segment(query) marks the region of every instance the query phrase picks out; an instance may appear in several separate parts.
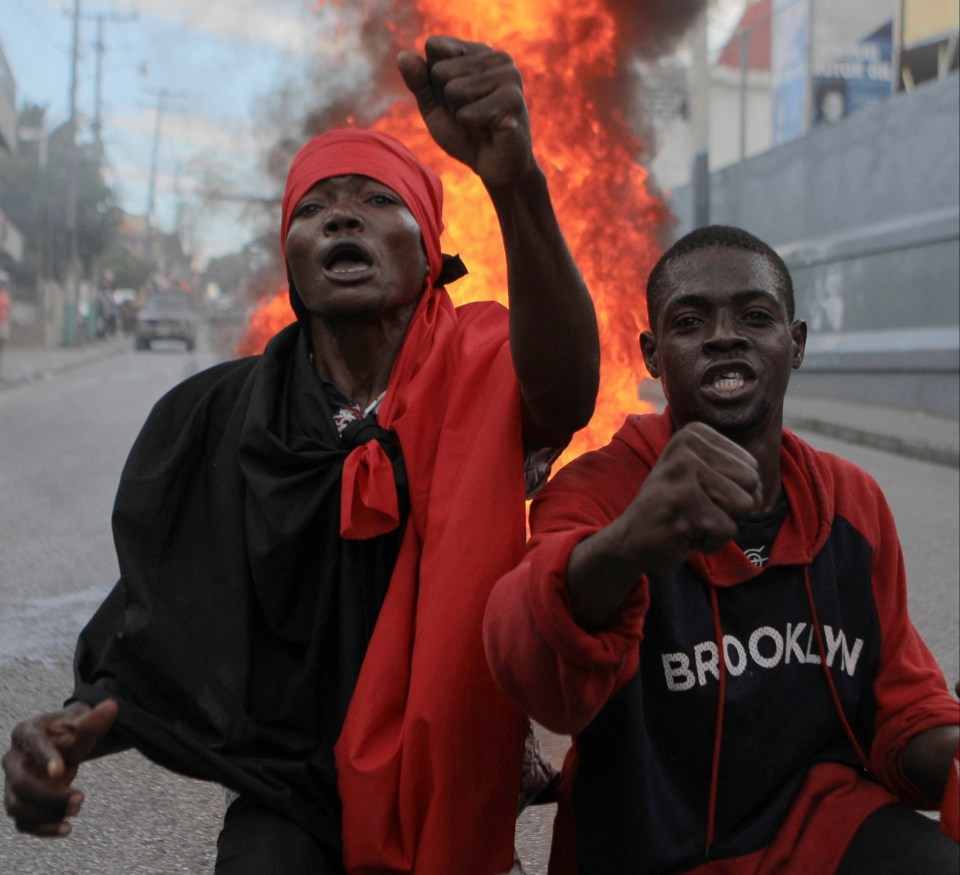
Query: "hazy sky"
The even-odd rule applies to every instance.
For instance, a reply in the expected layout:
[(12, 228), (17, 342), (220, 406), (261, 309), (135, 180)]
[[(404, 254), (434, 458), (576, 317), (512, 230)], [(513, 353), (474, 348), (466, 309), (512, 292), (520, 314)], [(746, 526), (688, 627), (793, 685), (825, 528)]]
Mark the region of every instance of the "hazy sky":
[[(186, 224), (188, 243), (201, 258), (239, 248), (252, 233), (249, 211), (236, 204), (202, 205), (195, 192), (211, 169), (228, 181), (233, 192), (261, 197), (273, 193), (260, 173), (258, 159), (276, 135), (261, 124), (254, 107), (276, 98), (275, 87), (316, 60), (327, 64), (332, 78), (364, 74), (364, 55), (357, 29), (349, 26), (352, 13), (364, 3), (317, 3), (313, 0), (81, 0), (77, 105), (81, 118), (81, 138), (89, 139), (95, 104), (96, 16), (103, 16), (102, 128), (112, 183), (128, 213), (145, 214), (159, 92), (166, 91), (158, 155), (154, 223), (165, 230), (173, 230), (178, 202)], [(47, 128), (65, 121), (69, 111), (73, 0), (0, 0), (0, 41), (16, 81), (18, 109), (27, 101), (47, 106)], [(742, 6), (742, 0), (723, 0), (723, 6)]]
[[(241, 206), (225, 204), (214, 210), (202, 208), (193, 193), (211, 168), (230, 181), (234, 194), (270, 195), (259, 172), (258, 158), (275, 135), (254, 125), (254, 105), (271, 99), (272, 88), (317, 55), (362, 57), (361, 46), (350, 47), (350, 28), (335, 34), (336, 18), (346, 13), (333, 7), (317, 10), (314, 0), (82, 0), (77, 105), (81, 118), (81, 139), (90, 139), (95, 103), (97, 15), (105, 16), (102, 79), (102, 129), (112, 182), (126, 211), (145, 214), (159, 93), (165, 92), (157, 164), (155, 223), (166, 230), (173, 230), (178, 191), (195, 248), (204, 255), (240, 248), (250, 230)], [(18, 108), (29, 102), (47, 105), (47, 128), (58, 125), (69, 116), (73, 0), (0, 0), (0, 39), (16, 83)]]

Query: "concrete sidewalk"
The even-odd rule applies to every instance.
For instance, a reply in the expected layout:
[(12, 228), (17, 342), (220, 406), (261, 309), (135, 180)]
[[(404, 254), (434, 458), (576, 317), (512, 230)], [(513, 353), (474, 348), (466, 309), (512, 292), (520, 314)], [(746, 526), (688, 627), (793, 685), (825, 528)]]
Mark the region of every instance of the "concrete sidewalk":
[(48, 347), (5, 344), (0, 361), (0, 391), (17, 387), (32, 382), (49, 379), (59, 374), (111, 356), (120, 354), (132, 348), (132, 337), (117, 334), (110, 337), (71, 347), (60, 346)]
[[(788, 393), (785, 405), (785, 425), (792, 430), (810, 431), (901, 455), (960, 469), (960, 422), (920, 412), (821, 398), (809, 398)], [(120, 354), (132, 348), (132, 337), (117, 335), (76, 347), (43, 348), (5, 345), (0, 366), (0, 391), (54, 377), (58, 374), (107, 357)], [(657, 382), (645, 381), (640, 394), (643, 399), (662, 406), (663, 398)]]
[(960, 423), (956, 420), (924, 413), (828, 399), (792, 396), (788, 393), (784, 413), (784, 424), (793, 431), (806, 430), (902, 455), (955, 468), (960, 468)]

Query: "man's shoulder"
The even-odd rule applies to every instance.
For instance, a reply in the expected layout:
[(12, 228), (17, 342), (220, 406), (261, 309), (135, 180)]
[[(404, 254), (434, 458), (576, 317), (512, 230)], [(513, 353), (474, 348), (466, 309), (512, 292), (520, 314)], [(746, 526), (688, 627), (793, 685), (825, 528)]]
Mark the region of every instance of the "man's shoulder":
[(795, 435), (785, 431), (783, 446), (786, 456), (782, 468), (785, 481), (792, 479), (796, 491), (798, 482), (802, 480), (801, 490), (805, 490), (820, 507), (820, 512), (832, 518), (840, 517), (873, 543), (889, 535), (892, 515), (882, 489), (872, 474), (857, 464), (839, 455), (814, 448)]
[(197, 451), (208, 440), (222, 434), (237, 408), (237, 401), (242, 396), (247, 378), (255, 366), (257, 357), (220, 363), (193, 374), (170, 389), (155, 402), (132, 447), (125, 469), (125, 475), (132, 471), (151, 471), (158, 468), (158, 461), (181, 457), (186, 450)]
[(446, 334), (448, 355), (466, 356), (481, 361), (490, 356), (497, 356), (508, 347), (510, 330), (508, 309), (495, 301), (477, 301), (456, 306), (453, 311), (454, 324), (453, 330)]
[(509, 311), (507, 307), (495, 300), (483, 300), (460, 304), (454, 307), (459, 331), (463, 332), (473, 330), (480, 326), (508, 331), (509, 325)]
[(226, 387), (237, 382), (242, 382), (256, 365), (259, 360), (260, 356), (250, 356), (242, 358), (221, 362), (201, 370), (186, 378), (169, 390), (168, 395), (183, 394), (187, 395), (199, 392), (204, 392), (215, 387)]
[(853, 489), (865, 490), (872, 492), (881, 493), (881, 489), (873, 476), (868, 471), (852, 461), (836, 454), (815, 448), (788, 430), (784, 430), (783, 446), (786, 452), (802, 463), (809, 477), (816, 472), (827, 486), (840, 493)]
[(611, 444), (619, 442), (648, 457), (658, 457), (672, 436), (673, 430), (669, 414), (665, 412), (630, 413), (612, 439)]
[(169, 389), (154, 405), (151, 419), (155, 421), (159, 417), (178, 419), (189, 414), (200, 405), (213, 406), (219, 403), (232, 404), (237, 398), (248, 378), (260, 359), (258, 355), (215, 364), (194, 374)]
[(508, 308), (503, 304), (495, 300), (489, 299), (468, 302), (455, 305), (455, 310), (460, 318), (500, 317), (508, 315)]

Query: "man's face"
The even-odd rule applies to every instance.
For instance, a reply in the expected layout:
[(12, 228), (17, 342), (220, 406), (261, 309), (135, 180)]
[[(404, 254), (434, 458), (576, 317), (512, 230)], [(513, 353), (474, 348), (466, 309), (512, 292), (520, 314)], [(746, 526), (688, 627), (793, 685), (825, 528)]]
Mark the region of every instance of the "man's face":
[(299, 295), (309, 313), (324, 318), (380, 318), (405, 309), (412, 311), (425, 287), (428, 265), (418, 224), (398, 194), (386, 185), (364, 176), (348, 175), (324, 179), (311, 188), (294, 208), (286, 242), (286, 256), (292, 279)]
[(776, 271), (763, 255), (732, 247), (710, 246), (679, 257), (667, 266), (664, 287), (652, 331), (641, 334), (641, 347), (647, 368), (653, 377), (659, 377), (677, 429), (690, 421), (702, 421), (732, 438), (742, 438), (769, 428), (779, 433), (782, 423), (782, 407), (790, 372), (802, 363), (807, 327), (802, 321), (790, 322)]

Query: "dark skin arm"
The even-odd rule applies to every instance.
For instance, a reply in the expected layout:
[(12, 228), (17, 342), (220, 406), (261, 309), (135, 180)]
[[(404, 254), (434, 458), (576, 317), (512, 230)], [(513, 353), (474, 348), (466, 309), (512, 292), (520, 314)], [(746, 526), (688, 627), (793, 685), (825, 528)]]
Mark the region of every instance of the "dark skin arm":
[(117, 715), (118, 706), (114, 700), (107, 700), (93, 707), (77, 701), (63, 710), (36, 716), (17, 725), (12, 732), (11, 745), (2, 761), (5, 779), (4, 796), (5, 809), (19, 831), (42, 837), (65, 837), (72, 829), (69, 819), (78, 814), (84, 800), (83, 792), (72, 785), (82, 761), (122, 750), (124, 746), (110, 739), (109, 733)]
[(665, 573), (680, 566), (692, 549), (710, 553), (719, 549), (736, 533), (737, 521), (762, 506), (762, 491), (757, 462), (747, 451), (703, 423), (694, 422), (676, 431), (632, 502), (620, 517), (578, 545), (570, 555), (566, 583), (574, 618), (586, 631), (602, 630), (636, 586), (642, 573)]
[(508, 270), (511, 351), (522, 391), (525, 447), (563, 446), (573, 432), (587, 424), (593, 411), (599, 380), (599, 340), (593, 303), (557, 223), (544, 174), (532, 153), (530, 125), (519, 71), (510, 56), (482, 44), (438, 36), (426, 40), (425, 59), (412, 52), (401, 52), (398, 66), (435, 141), (449, 154), (476, 172), (488, 191), (501, 226)]
[[(903, 768), (908, 778), (922, 791), (933, 798), (940, 799), (944, 792), (952, 760), (960, 743), (960, 726), (937, 726), (920, 734), (911, 740), (904, 751), (903, 758)], [(955, 694), (960, 698), (960, 681), (955, 685)]]

